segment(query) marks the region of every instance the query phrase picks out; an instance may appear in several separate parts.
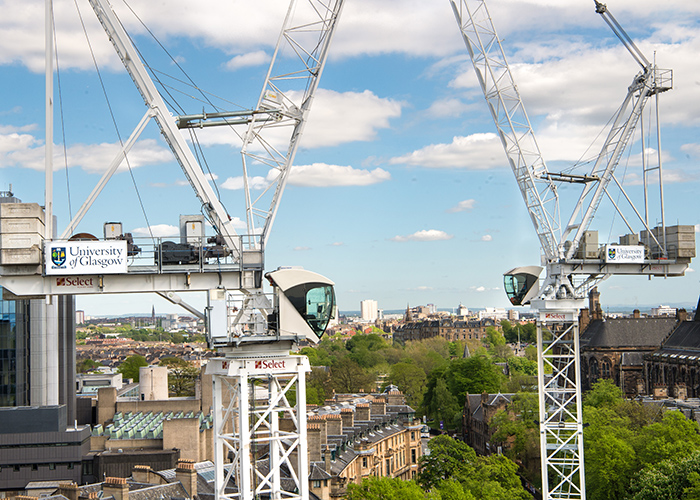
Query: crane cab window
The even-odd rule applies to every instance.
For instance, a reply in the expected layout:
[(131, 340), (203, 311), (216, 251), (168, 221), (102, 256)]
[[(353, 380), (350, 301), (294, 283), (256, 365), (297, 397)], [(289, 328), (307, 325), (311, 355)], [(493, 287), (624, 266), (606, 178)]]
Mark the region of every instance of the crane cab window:
[(335, 300), (334, 289), (331, 285), (316, 283), (305, 283), (291, 288), (284, 292), (299, 313), (305, 320), (319, 338), (322, 336), (334, 312), (335, 306)]
[(504, 275), (504, 288), (509, 299), (513, 305), (521, 305), (528, 292), (538, 279), (538, 276), (527, 273), (519, 273), (515, 274)]

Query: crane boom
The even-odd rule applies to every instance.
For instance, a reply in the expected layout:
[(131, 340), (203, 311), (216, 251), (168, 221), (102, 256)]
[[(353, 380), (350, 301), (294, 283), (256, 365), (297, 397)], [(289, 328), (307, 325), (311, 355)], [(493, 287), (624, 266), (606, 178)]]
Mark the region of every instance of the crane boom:
[(107, 0), (88, 0), (126, 69), (149, 109), (153, 111), (154, 118), (159, 126), (163, 135), (202, 205), (216, 231), (224, 240), (228, 248), (236, 255), (240, 254), (240, 246), (230, 217), (214, 192), (192, 151), (177, 127), (177, 121), (169, 112), (167, 106), (150, 77), (136, 49)]
[(547, 261), (557, 260), (562, 256), (558, 246), (560, 235), (559, 201), (556, 187), (548, 172), (522, 101), (485, 2), (480, 1), (469, 3), (463, 0), (457, 5), (454, 0), (450, 1), (460, 27), (463, 39), (473, 62), (474, 68), (506, 154), (534, 226)]

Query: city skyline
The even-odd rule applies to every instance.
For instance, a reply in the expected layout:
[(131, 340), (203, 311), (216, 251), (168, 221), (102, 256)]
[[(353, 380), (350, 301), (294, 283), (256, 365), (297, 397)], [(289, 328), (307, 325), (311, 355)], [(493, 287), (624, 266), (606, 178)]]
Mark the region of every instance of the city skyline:
[[(516, 266), (539, 264), (539, 245), (482, 96), (448, 1), (374, 3), (348, 0), (266, 251), (267, 271), (282, 265), (299, 265), (334, 279), (340, 310), (357, 310), (360, 301), (371, 296), (383, 310), (402, 310), (409, 304), (435, 303), (438, 307), (510, 307), (502, 286), (502, 273)], [(488, 4), (545, 158), (554, 169), (593, 155), (588, 149), (620, 103), (638, 67), (597, 13), (591, 0), (564, 5), (535, 1), (493, 1)], [(209, 2), (192, 11), (189, 3), (177, 0), (166, 11), (151, 2), (133, 1), (130, 6), (202, 88), (244, 107), (254, 106), (288, 2)], [(699, 5), (677, 0), (664, 3), (609, 0), (608, 7), (649, 59), (674, 70), (675, 89), (660, 98), (667, 224), (700, 225), (697, 161), (700, 156), (700, 101), (697, 97), (700, 70), (695, 62), (700, 42)], [(72, 2), (54, 1), (61, 84), (56, 100), (54, 205), (60, 232), (109, 163), (118, 139)], [(43, 2), (29, 1), (20, 6), (0, 0), (0, 67), (3, 83), (0, 106), (0, 190), (11, 188), (19, 199), (43, 204), (43, 22)], [(147, 224), (157, 236), (175, 236), (180, 213), (197, 214), (201, 207), (152, 123), (131, 154), (132, 173), (118, 172), (78, 230), (101, 236), (103, 222), (119, 220), (136, 237), (147, 235)], [(142, 102), (86, 2), (79, 5), (122, 138), (127, 136), (144, 113)], [(613, 278), (600, 284), (603, 304), (643, 308), (667, 304), (696, 305), (700, 289), (693, 262), (685, 277), (671, 279)], [(212, 136), (206, 148), (213, 179), (233, 220), (244, 220), (237, 144), (220, 143)], [(129, 313), (182, 310), (155, 296), (78, 297), (76, 306), (92, 316), (110, 310)], [(172, 71), (174, 64), (158, 60), (142, 26), (126, 14), (123, 20), (157, 71)], [(601, 242), (616, 242), (623, 229), (604, 207), (591, 228), (599, 230)], [(639, 178), (639, 155), (624, 156), (618, 173)], [(559, 194), (570, 204), (571, 189), (564, 185)], [(187, 112), (201, 112), (201, 104), (187, 102)], [(61, 123), (65, 124), (66, 150), (63, 156)], [(201, 294), (190, 301), (203, 308)], [(125, 7), (115, 1), (115, 8), (121, 15)]]

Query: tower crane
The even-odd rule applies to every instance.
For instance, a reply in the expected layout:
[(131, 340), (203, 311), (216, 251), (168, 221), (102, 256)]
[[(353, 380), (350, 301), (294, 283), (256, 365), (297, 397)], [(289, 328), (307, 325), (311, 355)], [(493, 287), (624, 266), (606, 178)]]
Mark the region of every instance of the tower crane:
[[(256, 107), (242, 111), (213, 111), (176, 116), (171, 111), (109, 0), (88, 1), (147, 107), (145, 113), (84, 203), (59, 237), (45, 233), (40, 244), (20, 251), (12, 261), (2, 260), (0, 285), (20, 297), (153, 292), (206, 319), (208, 344), (223, 355), (211, 361), (206, 372), (213, 376), (215, 476), (216, 499), (248, 500), (263, 497), (307, 500), (309, 496), (306, 439), (305, 374), (311, 370), (307, 357), (288, 354), (300, 342), (318, 343), (335, 311), (334, 282), (314, 272), (290, 267), (264, 273), (264, 252), (345, 0), (291, 0)], [(121, 223), (105, 223), (102, 241), (87, 233), (75, 234), (79, 224), (153, 118), (201, 204), (202, 215), (180, 216), (181, 243), (157, 240), (149, 248), (121, 230)], [(242, 151), (247, 233), (240, 234), (183, 134), (214, 126), (244, 127)], [(195, 291), (207, 293), (207, 309), (203, 314), (182, 300), (178, 293)], [(249, 180), (260, 167), (266, 169), (267, 188), (255, 194)], [(210, 223), (217, 235), (205, 238), (205, 220)], [(263, 291), (263, 277), (272, 285), (272, 295)], [(39, 206), (25, 207), (41, 218)], [(296, 405), (290, 403), (292, 391), (296, 391)]]
[[(661, 160), (656, 167), (644, 167), (644, 215), (639, 212), (615, 175), (615, 171), (641, 117), (648, 99), (672, 88), (672, 71), (658, 68), (647, 59), (604, 5), (595, 0), (596, 11), (612, 29), (642, 69), (633, 77), (622, 104), (612, 120), (612, 125), (591, 170), (583, 175), (549, 171), (542, 156), (485, 0), (450, 0), (457, 21), (499, 136), (539, 240), (546, 274), (540, 285), (541, 266), (530, 266), (513, 269), (504, 274), (505, 289), (513, 306), (529, 304), (538, 311), (537, 322), (539, 416), (543, 495), (545, 499), (585, 499), (585, 486), (578, 313), (584, 307), (586, 294), (599, 282), (613, 275), (682, 276), (696, 253), (692, 226), (666, 227), (663, 209), (663, 191), (661, 186), (661, 221), (657, 227), (650, 227), (646, 188), (648, 172), (657, 169), (661, 185)], [(598, 245), (597, 232), (589, 229), (603, 198), (608, 199), (631, 233), (622, 237), (619, 244)], [(563, 183), (581, 186), (580, 195), (565, 226), (560, 219), (560, 194), (558, 188)], [(616, 187), (638, 221), (639, 235), (611, 194)]]

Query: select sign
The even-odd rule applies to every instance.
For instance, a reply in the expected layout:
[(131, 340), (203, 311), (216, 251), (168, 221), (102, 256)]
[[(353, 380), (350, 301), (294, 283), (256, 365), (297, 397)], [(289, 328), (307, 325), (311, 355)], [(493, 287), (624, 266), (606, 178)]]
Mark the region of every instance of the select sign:
[(118, 274), (127, 273), (127, 242), (122, 240), (112, 241), (45, 241), (44, 255), (45, 275), (87, 275)]

